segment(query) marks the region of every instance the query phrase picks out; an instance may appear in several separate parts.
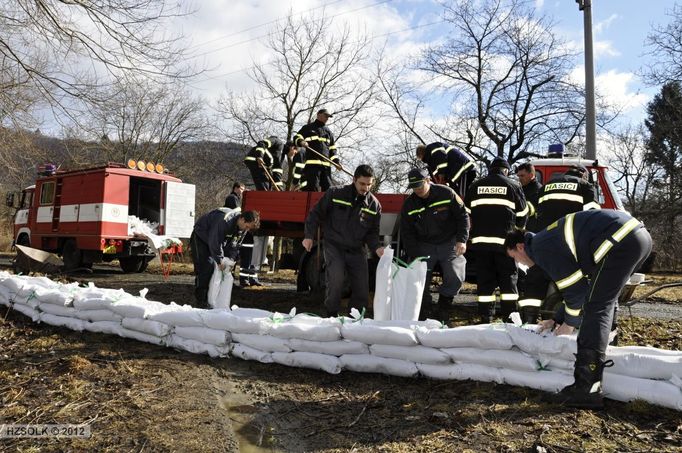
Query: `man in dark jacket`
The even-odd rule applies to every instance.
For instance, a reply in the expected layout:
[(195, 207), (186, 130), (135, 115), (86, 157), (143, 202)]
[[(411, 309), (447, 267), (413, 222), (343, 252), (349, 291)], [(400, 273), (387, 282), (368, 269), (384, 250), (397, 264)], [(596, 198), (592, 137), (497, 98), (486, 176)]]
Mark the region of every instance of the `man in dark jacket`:
[(509, 163), (504, 159), (497, 157), (491, 162), (488, 176), (479, 179), (470, 186), (465, 199), (466, 207), (471, 219), (471, 249), (475, 251), (478, 301), (478, 307), (482, 323), (493, 321), (496, 287), (500, 289), (500, 302), (502, 318), (506, 321), (508, 317), (516, 308), (518, 298), (517, 283), (518, 274), (516, 265), (512, 259), (507, 256), (503, 246), (506, 232), (515, 227), (521, 228), (525, 225), (528, 209), (520, 185), (507, 176), (510, 169)]
[(460, 197), (464, 197), (469, 186), (476, 179), (476, 171), (473, 160), (466, 154), (454, 146), (439, 142), (435, 142), (428, 145), (418, 145), (416, 152), (417, 158), (427, 164), (431, 178), (435, 182), (439, 184), (447, 185), (453, 189)]
[(224, 207), (232, 209), (240, 208), (241, 206), (242, 195), (245, 189), (244, 183), (239, 182), (235, 182), (232, 188), (232, 192), (227, 196), (225, 200)]
[(304, 147), (311, 147), (315, 152), (306, 149), (304, 165), (302, 173), (303, 180), (300, 189), (306, 191), (325, 191), (331, 186), (331, 166), (334, 165), (340, 168), (340, 163), (333, 134), (326, 124), (333, 115), (323, 108), (318, 111), (314, 122), (308, 124), (302, 127), (296, 135), (294, 141), (297, 146)]
[(195, 280), (195, 294), (197, 307), (208, 308), (208, 291), (210, 280), (216, 263), (222, 271), (226, 266), (221, 262), (224, 257), (235, 261), (239, 252), (239, 248), (246, 232), (259, 228), (259, 213), (255, 211), (240, 212), (239, 210), (221, 209), (216, 209), (200, 217), (194, 227), (190, 240), (190, 244), (194, 266)]
[(554, 177), (544, 185), (540, 193), (537, 206), (538, 220), (537, 231), (543, 229), (557, 220), (570, 213), (591, 209), (600, 209), (600, 205), (595, 200), (595, 188), (586, 178), (589, 172), (583, 165), (573, 165), (565, 174)]
[(555, 222), (537, 234), (515, 231), (506, 236), (505, 247), (510, 257), (528, 266), (540, 266), (556, 283), (564, 297), (564, 303), (560, 306), (553, 319), (541, 321), (540, 330), (554, 329), (556, 335), (571, 334), (578, 326), (577, 352), (574, 373), (575, 382), (558, 393), (556, 401), (567, 406), (594, 409), (603, 407), (601, 383), (604, 367), (609, 365), (604, 359), (618, 296), (635, 270), (641, 265), (651, 252), (652, 244), (650, 235), (640, 222), (625, 212), (613, 210), (590, 210), (571, 214)]
[(280, 156), (275, 154), (272, 170), (272, 175), (276, 185), (281, 191), (285, 190), (285, 185), (287, 178), (285, 178), (283, 170), (285, 162), (290, 162), (293, 166), (295, 157), (298, 153), (298, 147), (292, 142), (286, 142)]
[(444, 185), (432, 184), (426, 170), (415, 168), (408, 173), (408, 188), (414, 192), (406, 199), (401, 210), (401, 236), (405, 249), (410, 260), (428, 255), (426, 283), (421, 307), (420, 320), (429, 316), (432, 300), (429, 288), (434, 267), (440, 263), (444, 283), (440, 286), (438, 302), (440, 315), (447, 316), (447, 310), (451, 305), (454, 297), (458, 294), (465, 276), (466, 259), (464, 257), (468, 237), (469, 221), (461, 198), (450, 188)]
[(302, 246), (310, 253), (318, 227), (322, 227), (326, 283), (326, 296), (325, 305), (328, 316), (337, 316), (340, 308), (341, 296), (344, 280), (344, 274), (347, 272), (351, 287), (350, 308), (362, 309), (367, 307), (369, 292), (368, 268), (365, 250), (365, 244), (380, 257), (384, 252), (379, 240), (379, 228), (381, 216), (381, 205), (370, 189), (374, 182), (374, 171), (369, 165), (360, 165), (355, 170), (352, 184), (329, 189), (308, 214), (305, 224), (305, 238)]
[(251, 174), (256, 190), (273, 190), (271, 180), (273, 167), (276, 158), (280, 155), (284, 145), (280, 139), (274, 136), (259, 141), (256, 145), (249, 150), (244, 160), (244, 163)]

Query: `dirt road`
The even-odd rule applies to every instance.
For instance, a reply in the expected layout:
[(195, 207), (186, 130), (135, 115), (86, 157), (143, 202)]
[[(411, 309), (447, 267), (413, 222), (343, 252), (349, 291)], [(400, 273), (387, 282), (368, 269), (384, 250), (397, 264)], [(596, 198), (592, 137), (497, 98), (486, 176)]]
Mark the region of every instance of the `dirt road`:
[[(339, 375), (231, 359), (212, 359), (110, 336), (76, 332), (30, 322), (19, 313), (2, 313), (0, 331), (0, 423), (91, 423), (91, 439), (0, 439), (0, 449), (11, 451), (38, 449), (45, 451), (363, 451), (429, 451), (678, 451), (682, 441), (681, 413), (640, 403), (626, 404), (611, 402), (604, 412), (564, 411), (543, 402), (538, 392), (510, 386), (468, 382), (442, 382), (346, 372)], [(123, 274), (114, 267), (97, 267), (93, 274), (74, 277), (81, 282), (93, 281), (97, 286), (120, 287), (133, 293), (147, 287), (149, 299), (182, 303), (192, 299), (192, 275), (181, 274), (164, 281), (159, 273)], [(234, 290), (233, 303), (287, 312), (294, 305), (301, 311), (320, 312), (315, 298), (293, 293), (292, 275), (284, 273), (265, 277), (273, 286), (263, 289)], [(682, 349), (682, 322), (636, 318), (623, 324), (623, 344), (647, 344), (670, 349)]]

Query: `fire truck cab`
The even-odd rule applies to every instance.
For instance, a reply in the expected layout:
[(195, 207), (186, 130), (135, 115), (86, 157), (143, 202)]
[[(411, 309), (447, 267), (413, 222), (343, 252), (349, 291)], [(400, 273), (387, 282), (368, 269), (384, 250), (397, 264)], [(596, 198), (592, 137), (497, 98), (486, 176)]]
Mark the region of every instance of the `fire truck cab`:
[[(28, 187), (21, 192), (15, 205), (15, 194), (8, 194), (6, 204), (17, 209), (14, 219), (14, 243), (59, 254), (63, 257), (65, 268), (91, 267), (93, 263), (118, 259), (123, 272), (143, 272), (156, 253), (149, 246), (146, 238), (135, 236), (129, 227), (129, 215), (149, 222), (158, 223), (158, 234), (187, 239), (191, 234), (194, 225), (195, 185), (181, 183), (179, 179), (164, 172), (162, 166), (109, 164), (97, 167), (67, 171), (53, 171), (41, 174), (34, 185)], [(167, 253), (175, 253), (181, 249), (169, 249)]]

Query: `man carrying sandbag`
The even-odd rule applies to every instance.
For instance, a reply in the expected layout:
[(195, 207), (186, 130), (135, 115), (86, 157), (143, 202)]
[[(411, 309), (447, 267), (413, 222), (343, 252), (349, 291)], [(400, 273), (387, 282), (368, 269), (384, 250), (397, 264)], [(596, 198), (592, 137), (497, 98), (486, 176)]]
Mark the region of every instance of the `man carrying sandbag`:
[(214, 270), (214, 265), (218, 264), (220, 270), (226, 270), (221, 258), (226, 257), (234, 261), (239, 253), (239, 248), (246, 232), (259, 228), (259, 213), (255, 211), (247, 211), (231, 210), (223, 208), (214, 210), (200, 217), (195, 226), (190, 239), (190, 243), (195, 275), (195, 290), (196, 306), (200, 308), (208, 308), (208, 292), (210, 280)]
[(650, 235), (640, 222), (625, 212), (610, 210), (590, 210), (571, 214), (553, 223), (537, 234), (517, 230), (508, 234), (504, 244), (508, 255), (518, 262), (531, 267), (536, 265), (543, 269), (556, 283), (564, 297), (564, 304), (560, 305), (552, 320), (540, 321), (540, 331), (553, 329), (556, 335), (571, 335), (576, 328), (580, 328), (577, 339), (577, 351), (574, 372), (575, 383), (561, 390), (556, 399), (557, 403), (571, 407), (598, 409), (604, 406), (601, 383), (604, 367), (610, 365), (604, 360), (617, 298), (632, 274), (650, 254), (652, 246)]
[(438, 297), (439, 315), (449, 316), (447, 311), (452, 304), (454, 296), (458, 294), (465, 276), (466, 260), (464, 256), (469, 229), (469, 217), (465, 210), (463, 202), (453, 189), (444, 185), (432, 184), (426, 170), (415, 168), (408, 173), (408, 188), (414, 192), (405, 200), (401, 212), (401, 235), (408, 257), (412, 259), (422, 256), (428, 256), (427, 267), (426, 286), (423, 294), (420, 315), (420, 319), (426, 319), (430, 314), (432, 299), (429, 289), (432, 273), (435, 266), (440, 263), (443, 280)]
[(337, 316), (340, 306), (345, 273), (348, 273), (352, 293), (349, 307), (361, 310), (367, 306), (369, 294), (368, 267), (364, 244), (379, 256), (384, 253), (379, 241), (379, 230), (381, 214), (381, 205), (377, 199), (370, 191), (374, 181), (374, 170), (368, 165), (359, 165), (354, 172), (353, 183), (345, 186), (330, 188), (308, 214), (305, 224), (305, 238), (301, 244), (310, 253), (319, 226), (322, 226), (326, 282), (326, 292), (325, 305), (328, 317)]

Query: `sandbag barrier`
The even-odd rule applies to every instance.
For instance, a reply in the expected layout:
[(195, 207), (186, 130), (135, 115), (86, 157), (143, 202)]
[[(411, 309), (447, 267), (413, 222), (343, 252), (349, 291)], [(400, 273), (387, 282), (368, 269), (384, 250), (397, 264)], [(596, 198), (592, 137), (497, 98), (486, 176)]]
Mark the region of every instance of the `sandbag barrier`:
[[(527, 387), (554, 393), (573, 382), (572, 372), (576, 347), (576, 336), (541, 335), (534, 332), (532, 326), (519, 327), (512, 324), (495, 324), (447, 328), (437, 321), (378, 321), (364, 318), (355, 313), (355, 317), (323, 318), (307, 314), (284, 314), (249, 308), (199, 310), (188, 305), (166, 304), (145, 299), (146, 289), (137, 297), (120, 290), (97, 288), (92, 283), (83, 288), (76, 283), (62, 284), (43, 277), (18, 276), (0, 271), (0, 304), (20, 312), (35, 321), (76, 330), (110, 334), (213, 357), (235, 357), (248, 360), (321, 370), (333, 374), (346, 370), (409, 377), (423, 377), (446, 380), (472, 380)], [(682, 410), (682, 352), (632, 346), (608, 348), (607, 355), (616, 364), (605, 373), (603, 384), (606, 397), (620, 401), (644, 400), (659, 406)]]

